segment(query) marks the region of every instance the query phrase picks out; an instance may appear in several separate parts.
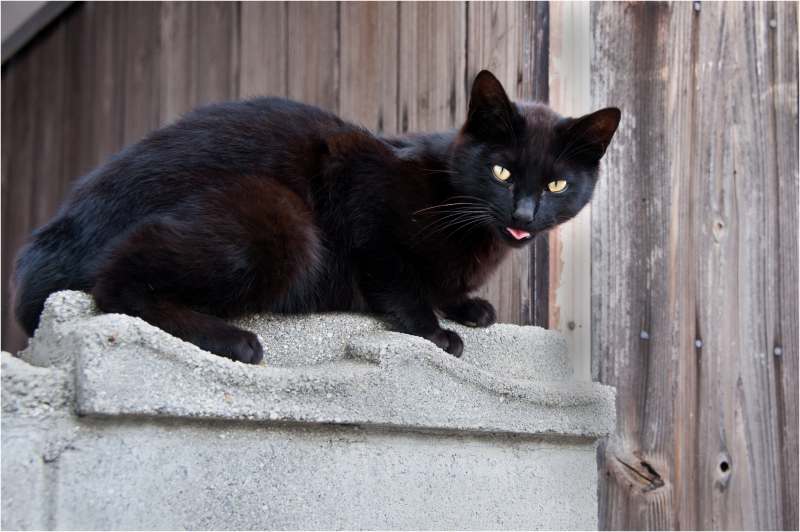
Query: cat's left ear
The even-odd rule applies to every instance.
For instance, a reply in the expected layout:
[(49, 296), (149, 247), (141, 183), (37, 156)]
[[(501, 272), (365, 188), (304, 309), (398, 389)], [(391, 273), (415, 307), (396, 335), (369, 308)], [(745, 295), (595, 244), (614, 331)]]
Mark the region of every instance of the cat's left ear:
[(608, 107), (577, 118), (566, 119), (562, 125), (562, 138), (569, 152), (574, 153), (575, 158), (595, 163), (599, 161), (603, 156), (618, 127), (621, 116), (620, 108)]
[(476, 77), (473, 83), (470, 98), (467, 121), (464, 127), (464, 131), (481, 140), (490, 141), (501, 141), (514, 135), (512, 129), (517, 115), (500, 81), (488, 70), (482, 70)]

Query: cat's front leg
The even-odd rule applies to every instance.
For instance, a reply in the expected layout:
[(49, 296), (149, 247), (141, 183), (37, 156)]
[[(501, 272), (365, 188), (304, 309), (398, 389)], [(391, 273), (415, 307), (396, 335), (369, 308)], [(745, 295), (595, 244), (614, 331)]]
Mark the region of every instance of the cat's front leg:
[(444, 306), (441, 309), (445, 317), (462, 324), (471, 327), (486, 327), (496, 323), (496, 312), (492, 304), (481, 298), (466, 298), (458, 302)]
[(441, 328), (432, 306), (426, 302), (417, 299), (408, 293), (384, 292), (379, 299), (383, 302), (378, 311), (388, 316), (399, 328), (400, 332), (416, 335), (428, 339), (445, 351), (459, 358), (463, 351), (463, 342), (456, 332)]
[(457, 333), (441, 327), (432, 306), (424, 297), (424, 292), (410, 276), (404, 277), (399, 270), (381, 268), (386, 266), (385, 262), (379, 266), (372, 263), (370, 274), (364, 276), (362, 283), (362, 291), (372, 311), (385, 315), (401, 332), (422, 337), (431, 341), (445, 351), (459, 358), (463, 351), (463, 342)]

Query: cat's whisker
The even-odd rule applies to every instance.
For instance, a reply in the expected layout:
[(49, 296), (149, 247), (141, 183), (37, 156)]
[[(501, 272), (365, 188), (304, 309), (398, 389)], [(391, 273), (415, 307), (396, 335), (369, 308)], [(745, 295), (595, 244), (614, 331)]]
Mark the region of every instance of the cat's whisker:
[(444, 173), (454, 175), (458, 175), (456, 174), (460, 173), (454, 170), (444, 169), (438, 169), (420, 168), (420, 170), (426, 171), (426, 172), (431, 174), (438, 173)]
[(419, 232), (421, 233), (425, 232), (425, 238), (428, 238), (438, 233), (447, 229), (452, 226), (457, 225), (472, 218), (476, 214), (466, 213), (461, 213), (448, 219), (442, 220), (441, 219), (431, 224)]
[(457, 195), (459, 196), (454, 196), (450, 199), (469, 199), (473, 200), (478, 205), (487, 207), (491, 211), (495, 213), (498, 217), (503, 218), (503, 213), (499, 209), (489, 202), (481, 198), (475, 196), (463, 195)]
[(472, 203), (464, 202), (460, 202), (456, 203), (451, 203), (436, 205), (421, 209), (411, 214), (414, 215), (427, 211), (435, 209), (448, 207), (452, 206), (467, 205), (473, 205)]
[(418, 234), (425, 231), (431, 230), (436, 227), (442, 225), (446, 225), (455, 219), (460, 217), (471, 216), (475, 216), (485, 214), (481, 211), (474, 211), (476, 212), (458, 213), (452, 213), (446, 216), (433, 221), (424, 227), (420, 229), (417, 233)]
[(470, 212), (464, 212), (450, 213), (432, 222), (418, 231), (416, 236), (425, 231), (433, 230), (429, 235), (434, 234), (440, 230), (452, 225), (456, 224), (471, 217), (481, 215), (486, 215), (485, 211), (472, 211)]
[(467, 213), (467, 214), (449, 221), (436, 229), (425, 235), (424, 238), (429, 238), (434, 235), (452, 229), (454, 226), (456, 229), (450, 233), (445, 233), (442, 238), (448, 238), (459, 231), (459, 229), (464, 227), (482, 222), (489, 222), (494, 221), (494, 218), (487, 212), (477, 214)]
[(471, 231), (483, 225), (482, 221), (483, 222), (490, 222), (494, 220), (489, 216), (481, 216), (468, 221), (455, 228), (452, 232), (443, 236), (443, 238), (449, 238), (454, 237), (459, 231), (466, 230), (462, 238)]

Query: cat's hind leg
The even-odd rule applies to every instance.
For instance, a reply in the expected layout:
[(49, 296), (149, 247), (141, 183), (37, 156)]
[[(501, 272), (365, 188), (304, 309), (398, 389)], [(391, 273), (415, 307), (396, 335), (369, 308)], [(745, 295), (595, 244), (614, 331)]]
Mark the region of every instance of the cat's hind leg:
[(262, 359), (262, 349), (255, 335), (221, 320), (255, 312), (313, 311), (314, 282), (321, 267), (321, 246), (309, 208), (299, 195), (274, 180), (242, 177), (202, 196), (188, 199), (178, 210), (142, 223), (111, 249), (95, 279), (93, 294), (100, 310), (137, 316), (166, 331), (213, 353), (244, 362), (256, 363)]
[[(225, 254), (228, 250), (212, 250), (190, 249), (190, 239), (167, 224), (154, 224), (140, 227), (114, 252), (97, 278), (92, 293), (100, 310), (109, 313), (120, 313), (138, 317), (173, 335), (212, 353), (245, 363), (259, 363), (263, 356), (263, 350), (256, 336), (252, 333), (238, 328), (211, 314), (221, 312), (232, 302), (221, 296), (227, 288), (231, 297), (236, 297), (237, 290), (226, 277), (236, 271), (235, 265), (224, 263), (229, 261)], [(228, 275), (216, 275), (225, 271), (229, 271)]]
[(116, 312), (137, 316), (167, 332), (212, 353), (243, 363), (258, 364), (263, 358), (263, 349), (256, 335), (231, 325), (219, 318), (192, 309), (187, 306), (167, 301), (157, 301), (153, 299), (143, 298), (136, 294), (130, 293), (110, 300), (101, 289), (94, 292), (99, 306), (104, 312)]

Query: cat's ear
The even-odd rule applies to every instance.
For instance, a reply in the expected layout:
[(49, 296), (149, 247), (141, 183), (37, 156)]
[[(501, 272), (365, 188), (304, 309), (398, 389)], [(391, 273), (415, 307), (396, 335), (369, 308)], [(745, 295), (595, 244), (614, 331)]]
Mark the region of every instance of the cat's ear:
[(492, 73), (487, 70), (482, 70), (476, 77), (473, 83), (470, 98), (467, 121), (464, 127), (465, 132), (481, 140), (494, 141), (499, 141), (513, 135), (512, 127), (515, 122), (516, 113), (502, 85)]
[(565, 156), (590, 163), (597, 163), (603, 156), (618, 127), (621, 116), (620, 108), (608, 107), (577, 118), (566, 118), (560, 125), (562, 141), (565, 148)]

